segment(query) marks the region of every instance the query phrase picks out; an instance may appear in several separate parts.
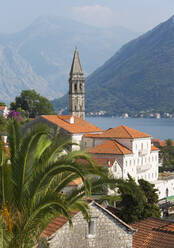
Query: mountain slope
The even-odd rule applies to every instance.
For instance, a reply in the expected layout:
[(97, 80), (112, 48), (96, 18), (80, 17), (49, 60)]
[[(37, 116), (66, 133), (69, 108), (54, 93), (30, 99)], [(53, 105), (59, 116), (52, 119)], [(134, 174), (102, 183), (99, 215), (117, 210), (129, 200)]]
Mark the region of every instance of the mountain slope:
[(0, 101), (4, 101), (4, 102), (8, 103), (15, 98), (15, 96), (19, 95), (22, 89), (33, 89), (33, 87), (36, 91), (49, 98), (52, 96), (56, 96), (55, 92), (54, 91), (49, 89), (49, 86), (47, 81), (43, 78), (39, 76), (33, 71), (31, 66), (18, 54), (12, 49), (0, 45)]
[[(67, 90), (69, 73), (75, 46), (78, 46), (83, 66), (85, 69), (86, 76), (99, 66), (112, 55), (115, 50), (121, 47), (126, 42), (137, 36), (137, 34), (124, 28), (118, 27), (114, 27), (109, 29), (93, 27), (60, 17), (40, 17), (24, 30), (20, 32), (6, 35), (0, 33), (0, 44), (5, 47), (10, 48), (12, 52), (13, 52), (23, 59), (30, 66), (35, 75), (43, 79), (39, 82), (42, 89), (42, 80), (47, 81), (49, 86), (50, 91), (49, 95), (60, 97), (60, 94), (64, 94)], [(6, 100), (2, 96), (0, 92), (0, 100)], [(10, 100), (10, 92), (6, 92), (9, 98)], [(54, 91), (52, 95), (51, 90)], [(21, 84), (21, 90), (23, 89)]]
[(174, 113), (174, 17), (171, 17), (170, 19), (138, 38), (128, 43), (124, 46), (110, 59), (102, 66), (89, 76), (86, 81), (86, 108), (87, 112), (95, 112), (101, 110), (105, 110), (110, 115), (120, 114), (127, 112), (132, 113), (149, 110), (154, 111), (170, 112)]

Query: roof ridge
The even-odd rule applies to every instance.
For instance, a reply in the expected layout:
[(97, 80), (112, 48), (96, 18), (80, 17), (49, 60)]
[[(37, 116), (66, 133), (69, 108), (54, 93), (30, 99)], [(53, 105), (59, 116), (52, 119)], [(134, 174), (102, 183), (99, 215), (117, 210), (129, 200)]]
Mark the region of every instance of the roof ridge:
[(129, 133), (128, 129), (127, 131), (127, 126), (123, 125), (122, 126), (126, 132), (127, 132), (129, 136), (131, 136), (132, 139), (134, 137), (130, 134), (132, 133)]
[(131, 150), (127, 147), (116, 140), (113, 140), (121, 146), (123, 146), (123, 147), (131, 152), (133, 151)]
[(123, 154), (122, 150), (120, 148), (117, 144), (118, 143), (119, 144), (116, 140), (112, 140), (114, 141), (114, 145), (118, 148), (121, 153)]
[(137, 230), (133, 228), (129, 225), (123, 221), (117, 216), (112, 213), (112, 212), (105, 208), (101, 205), (95, 201), (93, 201), (90, 205), (94, 204), (103, 210), (111, 216), (118, 221), (123, 225), (127, 227), (125, 228), (127, 228), (133, 232), (136, 232)]

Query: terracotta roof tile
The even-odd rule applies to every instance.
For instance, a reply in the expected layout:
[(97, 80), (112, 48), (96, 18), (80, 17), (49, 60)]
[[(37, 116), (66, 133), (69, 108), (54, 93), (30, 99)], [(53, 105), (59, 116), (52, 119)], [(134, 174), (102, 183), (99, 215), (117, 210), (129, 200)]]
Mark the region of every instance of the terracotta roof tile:
[[(164, 146), (168, 145), (167, 144), (165, 140), (162, 141), (161, 142), (160, 140), (159, 145), (164, 147)], [(174, 146), (174, 141), (172, 141), (172, 146)]]
[(77, 186), (82, 184), (82, 179), (80, 178), (78, 178), (74, 180), (67, 185), (71, 186)]
[[(58, 217), (54, 219), (47, 227), (44, 231), (41, 236), (44, 237), (49, 237), (53, 234), (64, 225), (68, 221), (67, 218), (63, 217)], [(80, 211), (78, 210), (72, 212), (72, 216), (74, 216)]]
[(148, 219), (137, 222), (135, 224), (131, 224), (132, 227), (139, 230), (133, 235), (133, 248), (160, 248), (173, 248), (174, 246), (174, 222), (167, 221), (155, 218), (148, 218)]
[(159, 148), (156, 147), (152, 145), (151, 147), (151, 151), (159, 151)]
[(74, 116), (74, 122), (72, 125), (70, 122), (70, 118), (73, 116), (66, 116), (48, 115), (42, 115), (41, 117), (45, 119), (66, 130), (71, 133), (77, 133), (98, 132), (103, 132), (103, 130), (92, 124), (78, 117)]
[(94, 137), (103, 138), (109, 138), (126, 139), (143, 138), (147, 138), (152, 136), (150, 135), (145, 133), (134, 129), (123, 125), (119, 126), (115, 128), (112, 128), (107, 130), (101, 134), (90, 134), (83, 136), (85, 137), (89, 137), (96, 138)]
[(115, 154), (119, 155), (128, 154), (132, 154), (132, 151), (127, 148), (124, 146), (120, 144), (116, 141), (110, 140), (107, 141), (100, 144), (95, 147), (92, 148), (87, 151), (88, 153), (99, 154)]
[(6, 107), (7, 106), (0, 106), (0, 110), (4, 110)]

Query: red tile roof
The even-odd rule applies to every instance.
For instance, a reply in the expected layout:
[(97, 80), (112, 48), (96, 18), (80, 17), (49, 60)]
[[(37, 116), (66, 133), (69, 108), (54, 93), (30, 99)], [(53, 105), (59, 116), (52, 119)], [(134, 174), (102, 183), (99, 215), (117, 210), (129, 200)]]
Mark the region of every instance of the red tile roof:
[(81, 185), (83, 181), (82, 180), (81, 178), (78, 178), (74, 180), (67, 185), (72, 186), (76, 186)]
[[(155, 145), (162, 146), (163, 147), (167, 145), (165, 140), (162, 140), (162, 141), (159, 139), (152, 139), (152, 143)], [(172, 141), (172, 146), (174, 146), (174, 141)]]
[(151, 151), (159, 151), (159, 148), (156, 147), (152, 145), (151, 147)]
[(114, 154), (119, 155), (128, 154), (132, 154), (132, 151), (127, 148), (124, 146), (120, 144), (117, 141), (109, 140), (105, 142), (100, 144), (95, 147), (92, 148), (87, 151), (88, 153), (99, 154)]
[[(63, 217), (58, 217), (54, 219), (47, 227), (42, 234), (43, 237), (48, 237), (52, 235), (53, 234), (64, 225), (68, 221), (67, 218)], [(79, 211), (80, 210), (77, 210), (72, 212), (72, 216), (76, 215)]]
[[(160, 140), (159, 145), (163, 147), (167, 145), (166, 141), (164, 140), (162, 141), (161, 142)], [(174, 141), (172, 141), (172, 146), (174, 146)]]
[(42, 115), (41, 117), (66, 130), (71, 133), (86, 133), (90, 132), (93, 133), (97, 132), (101, 132), (105, 131), (92, 124), (78, 117), (74, 116), (74, 122), (72, 125), (70, 122), (70, 118), (73, 116), (66, 116), (48, 115)]
[(7, 106), (0, 106), (0, 110), (4, 110), (6, 107)]
[(101, 138), (109, 138), (126, 139), (144, 138), (152, 137), (151, 136), (151, 135), (145, 133), (134, 129), (123, 125), (119, 126), (115, 128), (112, 128), (107, 130), (101, 134), (91, 134), (84, 135), (84, 137)]
[(148, 219), (137, 222), (135, 224), (131, 224), (132, 227), (139, 230), (133, 235), (133, 248), (173, 248), (174, 246), (174, 222), (167, 221), (155, 218), (148, 218)]

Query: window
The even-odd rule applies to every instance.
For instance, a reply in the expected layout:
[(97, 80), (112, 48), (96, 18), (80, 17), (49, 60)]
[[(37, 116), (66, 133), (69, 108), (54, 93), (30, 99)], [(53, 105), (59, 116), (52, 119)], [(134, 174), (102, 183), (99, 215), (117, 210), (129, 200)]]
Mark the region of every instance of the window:
[(94, 236), (95, 235), (95, 231), (94, 224), (95, 224), (94, 220), (91, 220), (88, 224), (88, 235), (90, 236)]
[(74, 85), (74, 89), (76, 92), (77, 88), (77, 84)]

